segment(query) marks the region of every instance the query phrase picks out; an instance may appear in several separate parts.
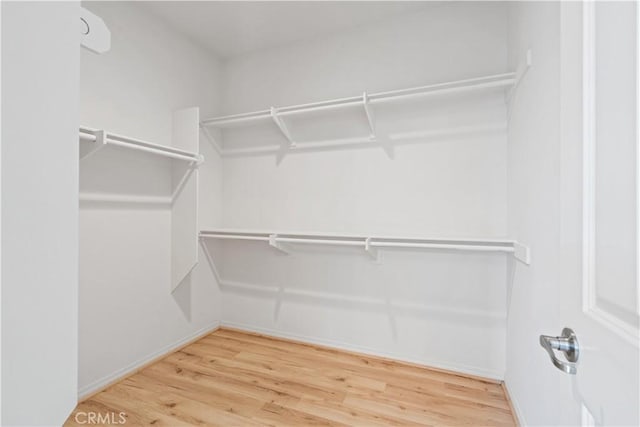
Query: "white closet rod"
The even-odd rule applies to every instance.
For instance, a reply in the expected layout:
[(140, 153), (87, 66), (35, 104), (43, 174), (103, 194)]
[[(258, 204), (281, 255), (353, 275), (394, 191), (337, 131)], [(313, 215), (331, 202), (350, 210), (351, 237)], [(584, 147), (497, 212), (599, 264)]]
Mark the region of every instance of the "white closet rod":
[[(395, 247), (402, 248), (446, 249), (477, 251), (502, 252), (512, 253), (515, 251), (513, 247), (505, 246), (497, 246), (489, 245), (487, 246), (479, 245), (440, 243), (442, 244), (432, 243), (393, 242), (378, 242), (373, 240), (369, 244), (370, 247), (389, 248)], [(341, 246), (355, 246), (364, 247), (366, 244), (366, 239), (361, 241), (329, 239), (314, 239), (298, 238), (276, 237), (272, 240), (278, 243), (319, 244)]]
[(482, 240), (478, 239), (468, 240), (440, 239), (414, 239), (402, 238), (394, 239), (390, 238), (360, 237), (335, 235), (315, 236), (304, 235), (296, 236), (289, 234), (279, 235), (275, 233), (260, 233), (252, 234), (245, 232), (231, 232), (201, 231), (200, 238), (211, 238), (225, 240), (244, 240), (261, 241), (278, 243), (318, 244), (322, 245), (372, 247), (379, 248), (407, 248), (440, 249), (475, 251), (515, 253), (516, 242), (507, 240)]
[[(517, 76), (515, 72), (502, 74), (418, 87), (378, 93), (367, 95), (367, 100), (371, 103), (378, 103), (395, 101), (412, 97), (450, 93), (490, 88), (511, 86), (516, 82)], [(356, 106), (362, 106), (364, 101), (362, 96), (350, 97), (318, 102), (282, 107), (277, 108), (278, 115), (283, 116), (343, 107)], [(271, 109), (253, 112), (206, 119), (200, 122), (204, 126), (222, 126), (247, 121), (269, 119), (273, 116)]]
[(320, 244), (342, 246), (364, 246), (365, 242), (364, 240), (360, 241), (354, 240), (325, 239), (315, 239), (292, 237), (280, 237), (276, 236), (272, 239), (278, 243), (290, 243), (313, 244)]
[(500, 246), (471, 244), (451, 244), (421, 243), (393, 242), (380, 242), (372, 241), (370, 244), (371, 247), (385, 247), (390, 248), (394, 247), (407, 248), (443, 249), (478, 251), (499, 252), (514, 253), (515, 249), (511, 246)]
[(241, 240), (264, 241), (270, 241), (268, 236), (234, 235), (226, 234), (221, 234), (206, 232), (201, 232), (200, 235), (201, 237), (212, 238), (223, 240)]
[(86, 128), (81, 128), (79, 135), (80, 140), (97, 143), (101, 142), (105, 145), (112, 145), (163, 156), (166, 157), (200, 164), (204, 160), (203, 156), (197, 153), (192, 153), (170, 147), (163, 146), (132, 138), (110, 133), (105, 133), (103, 141), (99, 141), (99, 137), (93, 132), (97, 132)]

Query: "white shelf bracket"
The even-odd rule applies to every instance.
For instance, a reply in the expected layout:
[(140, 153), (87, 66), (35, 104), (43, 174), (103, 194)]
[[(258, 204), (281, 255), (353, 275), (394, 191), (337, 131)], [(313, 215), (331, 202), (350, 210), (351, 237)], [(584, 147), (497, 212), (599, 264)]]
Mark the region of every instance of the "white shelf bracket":
[(172, 192), (171, 201), (172, 205), (180, 194), (186, 185), (189, 179), (193, 172), (197, 170), (198, 165), (201, 163), (200, 158), (197, 162), (193, 162), (189, 164), (187, 169), (181, 178), (173, 193)]
[(367, 255), (377, 263), (380, 263), (380, 254), (377, 248), (371, 246), (371, 237), (370, 237), (365, 240), (365, 251)]
[(532, 50), (528, 49), (525, 56), (525, 60), (521, 63), (516, 71), (516, 75), (514, 84), (510, 89), (507, 95), (507, 104), (510, 104), (514, 96), (516, 91), (522, 80), (532, 65)]
[(522, 262), (527, 265), (530, 265), (531, 259), (530, 248), (517, 242), (514, 242), (514, 257), (518, 260)]
[(273, 234), (269, 235), (269, 245), (278, 251), (286, 255), (287, 255), (291, 254), (283, 247), (281, 243), (277, 241), (278, 235), (276, 234)]
[(199, 242), (202, 248), (208, 263), (215, 278), (218, 284), (222, 283), (221, 277), (217, 268), (214, 260), (212, 256), (204, 239), (199, 238)]
[(96, 145), (97, 143), (101, 147), (105, 146), (107, 143), (107, 135), (106, 131), (102, 130), (99, 130), (95, 132), (96, 140)]
[(363, 94), (363, 105), (370, 131), (370, 134), (369, 138), (371, 141), (375, 141), (377, 137), (376, 133), (375, 118), (374, 112), (369, 102), (369, 98), (366, 90)]
[(218, 154), (218, 155), (222, 155), (222, 148), (215, 137), (212, 135), (208, 128), (204, 125), (200, 124), (200, 128), (207, 139), (214, 149)]
[(80, 158), (81, 161), (91, 156), (96, 153), (107, 145), (107, 133), (103, 130), (94, 131), (94, 135), (96, 138), (94, 142), (94, 147)]
[(273, 120), (287, 140), (289, 144), (289, 148), (292, 148), (296, 146), (296, 144), (292, 137), (286, 124), (282, 118), (279, 115), (277, 108), (271, 106), (270, 113)]

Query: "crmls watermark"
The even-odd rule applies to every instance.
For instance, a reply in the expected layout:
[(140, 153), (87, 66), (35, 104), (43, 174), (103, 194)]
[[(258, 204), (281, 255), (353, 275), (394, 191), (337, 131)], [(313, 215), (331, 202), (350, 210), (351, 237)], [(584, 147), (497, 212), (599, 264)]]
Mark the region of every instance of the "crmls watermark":
[(125, 412), (118, 412), (120, 413), (112, 412), (102, 413), (90, 411), (91, 412), (77, 412), (74, 417), (76, 423), (81, 424), (85, 424), (90, 425), (94, 424), (107, 425), (121, 425), (126, 423), (127, 421)]

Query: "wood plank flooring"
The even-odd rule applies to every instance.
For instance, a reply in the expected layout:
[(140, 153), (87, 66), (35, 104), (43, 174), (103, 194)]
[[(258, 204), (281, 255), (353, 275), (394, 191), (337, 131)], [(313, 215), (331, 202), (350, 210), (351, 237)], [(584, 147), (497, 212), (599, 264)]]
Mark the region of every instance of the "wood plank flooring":
[(361, 426), (445, 425), (514, 426), (515, 422), (502, 387), (496, 383), (393, 361), (227, 329), (220, 329), (80, 403), (64, 426), (86, 426), (93, 412), (93, 425), (114, 425), (126, 421), (125, 426), (258, 426), (354, 425)]

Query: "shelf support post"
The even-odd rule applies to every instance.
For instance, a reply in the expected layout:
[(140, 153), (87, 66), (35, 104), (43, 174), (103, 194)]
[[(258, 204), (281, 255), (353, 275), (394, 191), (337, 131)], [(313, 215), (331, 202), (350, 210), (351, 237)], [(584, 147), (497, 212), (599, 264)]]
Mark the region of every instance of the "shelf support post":
[(369, 98), (366, 90), (363, 94), (363, 105), (370, 131), (369, 141), (375, 141), (377, 137), (376, 134), (375, 118), (373, 110), (369, 102)]
[(293, 148), (297, 145), (291, 136), (289, 129), (284, 121), (279, 115), (277, 108), (271, 106), (270, 113), (273, 120), (287, 140), (289, 144), (289, 148)]
[(291, 254), (277, 241), (278, 234), (272, 234), (270, 235), (269, 236), (269, 245), (278, 251), (286, 255), (287, 255)]

